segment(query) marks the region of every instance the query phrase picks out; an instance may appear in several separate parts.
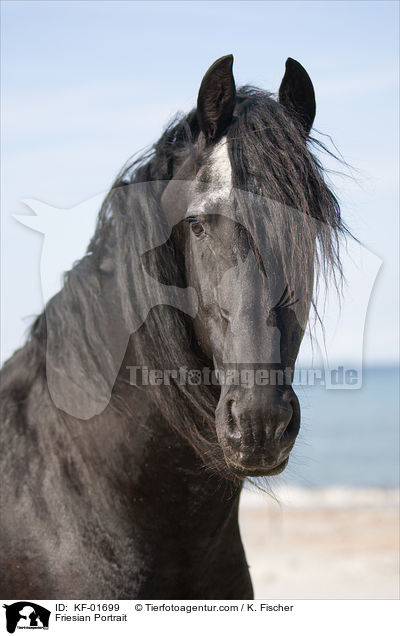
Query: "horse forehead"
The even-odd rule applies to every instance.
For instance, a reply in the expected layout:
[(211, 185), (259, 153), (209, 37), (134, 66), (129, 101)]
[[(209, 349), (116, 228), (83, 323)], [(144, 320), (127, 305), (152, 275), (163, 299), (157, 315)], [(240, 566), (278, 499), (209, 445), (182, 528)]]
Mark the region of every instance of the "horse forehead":
[[(222, 187), (231, 187), (232, 183), (232, 173), (229, 155), (227, 138), (225, 137), (216, 146), (210, 156), (210, 159), (208, 163), (208, 169), (211, 173), (211, 182)], [(199, 177), (201, 174), (200, 170)]]
[(218, 201), (229, 197), (232, 187), (232, 172), (228, 149), (228, 143), (226, 138), (223, 138), (216, 146), (211, 153), (207, 162), (199, 171), (193, 183), (193, 204), (206, 210), (209, 206), (214, 204)]

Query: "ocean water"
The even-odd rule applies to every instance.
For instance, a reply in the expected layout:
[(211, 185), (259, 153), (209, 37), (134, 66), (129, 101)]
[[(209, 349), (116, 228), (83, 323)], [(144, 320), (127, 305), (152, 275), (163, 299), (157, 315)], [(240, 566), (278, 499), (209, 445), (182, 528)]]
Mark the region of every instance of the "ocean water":
[(385, 368), (381, 367), (364, 369), (362, 389), (353, 390), (327, 390), (321, 386), (295, 387), (302, 409), (302, 422), (300, 431), (287, 468), (282, 475), (274, 479), (276, 485), (293, 485), (312, 488), (322, 488), (336, 486), (363, 488), (388, 488), (399, 487), (399, 372), (397, 368)]

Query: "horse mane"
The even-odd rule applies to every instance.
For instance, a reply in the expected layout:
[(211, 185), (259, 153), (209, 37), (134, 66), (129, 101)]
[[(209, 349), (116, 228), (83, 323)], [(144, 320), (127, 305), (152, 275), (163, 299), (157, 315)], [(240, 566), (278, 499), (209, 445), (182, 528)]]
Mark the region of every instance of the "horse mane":
[[(3, 392), (18, 392), (19, 400), (26, 400), (33, 376), (40, 376), (45, 384), (46, 331), (50, 328), (55, 329), (61, 342), (65, 330), (70, 334), (68, 346), (73, 349), (99, 352), (94, 363), (98, 373), (102, 376), (111, 356), (104, 333), (107, 320), (100, 284), (106, 254), (112, 253), (113, 270), (121, 301), (122, 314), (127, 319), (141, 298), (141, 290), (135, 289), (135, 276), (132, 265), (130, 232), (135, 232), (135, 219), (138, 213), (150, 223), (154, 220), (154, 213), (161, 214), (160, 199), (166, 185), (188, 156), (201, 163), (195, 148), (200, 133), (195, 110), (172, 121), (155, 145), (147, 152), (129, 162), (118, 175), (100, 210), (96, 229), (85, 256), (66, 274), (62, 291), (51, 300), (32, 326), (28, 343), (18, 354), (19, 363), (3, 386)], [(339, 248), (340, 238), (348, 232), (341, 218), (338, 201), (325, 182), (323, 168), (310, 149), (322, 145), (309, 137), (306, 144), (302, 134), (289, 112), (265, 91), (247, 86), (239, 89), (233, 120), (226, 132), (235, 188), (240, 191), (258, 194), (303, 213), (318, 222), (318, 249), (314, 254), (313, 237), (300, 237), (295, 231), (292, 235), (294, 253), (308, 249), (312, 251), (317, 270), (327, 276), (333, 272), (339, 281), (341, 274)], [(152, 387), (152, 397), (165, 420), (191, 445), (202, 459), (203, 465), (231, 478), (215, 435), (214, 413), (218, 398), (218, 388), (210, 386), (184, 386), (172, 381), (170, 386)], [(196, 348), (190, 321), (183, 312), (165, 305), (153, 307), (145, 322), (146, 338), (135, 340), (135, 364), (145, 364), (151, 369), (174, 369), (183, 366), (198, 370), (209, 363)], [(171, 238), (165, 256), (150, 263), (150, 271), (158, 280), (171, 281), (181, 287), (185, 286), (184, 274), (177, 266), (178, 255)], [(129, 404), (120, 395), (119, 386), (123, 380), (119, 377), (113, 391), (110, 406), (132, 417)], [(129, 184), (151, 183), (151, 202), (137, 195), (133, 201)], [(25, 364), (21, 357), (26, 358), (28, 372), (22, 378), (18, 372)], [(130, 363), (126, 357), (121, 367)], [(251, 210), (247, 213), (251, 223)], [(248, 205), (243, 198), (242, 206)]]

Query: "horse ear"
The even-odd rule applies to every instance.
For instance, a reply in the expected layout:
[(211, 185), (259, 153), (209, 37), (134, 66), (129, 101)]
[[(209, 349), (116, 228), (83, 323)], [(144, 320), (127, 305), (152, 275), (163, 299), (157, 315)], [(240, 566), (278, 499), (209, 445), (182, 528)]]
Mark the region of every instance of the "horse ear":
[(313, 85), (308, 74), (301, 64), (292, 58), (288, 58), (286, 62), (286, 70), (279, 91), (278, 101), (292, 112), (303, 127), (307, 136), (310, 131), (315, 117), (316, 110), (315, 95)]
[(208, 140), (215, 140), (220, 136), (231, 122), (235, 104), (236, 92), (235, 84), (232, 72), (233, 59), (233, 55), (227, 55), (215, 61), (205, 74), (200, 87), (197, 104), (197, 116), (200, 128)]

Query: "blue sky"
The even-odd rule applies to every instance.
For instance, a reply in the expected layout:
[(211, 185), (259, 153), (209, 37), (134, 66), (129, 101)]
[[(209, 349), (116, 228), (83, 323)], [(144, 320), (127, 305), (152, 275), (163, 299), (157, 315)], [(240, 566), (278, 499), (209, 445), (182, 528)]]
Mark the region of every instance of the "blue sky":
[[(344, 218), (364, 245), (383, 262), (370, 301), (365, 334), (365, 359), (369, 364), (395, 361), (397, 353), (397, 331), (398, 115), (398, 3), (392, 2), (87, 2), (2, 2), (2, 77), (3, 107), (2, 171), (3, 259), (2, 276), (3, 307), (2, 354), (5, 358), (22, 342), (31, 318), (41, 310), (40, 263), (42, 236), (18, 224), (12, 215), (29, 213), (21, 199), (35, 198), (61, 208), (69, 208), (106, 190), (127, 157), (156, 140), (173, 113), (193, 107), (202, 75), (217, 57), (233, 52), (236, 84), (251, 83), (277, 92), (288, 56), (298, 59), (308, 71), (314, 83), (317, 100), (316, 129), (331, 136), (343, 156), (355, 168), (353, 181), (332, 174), (332, 180), (341, 201)], [(353, 356), (351, 337), (346, 345), (348, 359)]]

